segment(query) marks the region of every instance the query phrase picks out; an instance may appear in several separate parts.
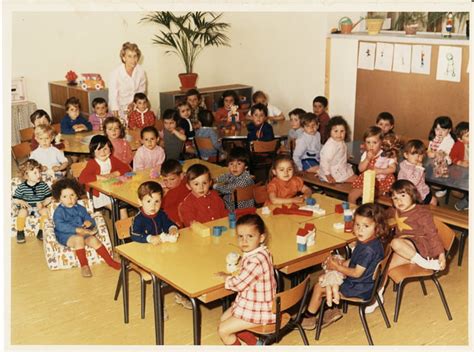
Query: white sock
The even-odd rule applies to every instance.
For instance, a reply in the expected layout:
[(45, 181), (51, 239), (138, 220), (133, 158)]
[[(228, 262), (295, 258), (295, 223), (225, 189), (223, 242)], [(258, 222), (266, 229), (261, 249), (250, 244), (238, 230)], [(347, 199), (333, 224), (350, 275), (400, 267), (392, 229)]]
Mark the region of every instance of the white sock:
[(439, 270), (440, 268), (439, 262), (440, 261), (431, 259), (432, 260), (427, 260), (417, 253), (410, 259), (411, 263), (414, 263), (424, 268), (434, 270)]

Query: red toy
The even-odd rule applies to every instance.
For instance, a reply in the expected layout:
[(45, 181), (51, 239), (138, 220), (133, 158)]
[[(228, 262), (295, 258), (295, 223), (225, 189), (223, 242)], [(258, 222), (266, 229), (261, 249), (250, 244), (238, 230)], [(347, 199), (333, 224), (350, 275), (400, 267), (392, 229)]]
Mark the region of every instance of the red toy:
[(335, 207), (335, 212), (339, 214), (342, 214), (344, 211), (342, 204), (337, 204)]

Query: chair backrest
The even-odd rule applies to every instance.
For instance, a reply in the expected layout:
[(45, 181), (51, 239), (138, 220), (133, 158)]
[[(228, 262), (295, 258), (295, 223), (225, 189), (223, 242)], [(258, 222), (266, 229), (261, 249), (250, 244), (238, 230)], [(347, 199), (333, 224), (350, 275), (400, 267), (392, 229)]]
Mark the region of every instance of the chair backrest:
[(441, 240), (443, 244), (443, 246), (446, 252), (449, 252), (452, 246), (454, 241), (455, 235), (454, 231), (451, 228), (441, 221), (437, 219), (434, 219), (434, 222)]
[(12, 152), (14, 160), (19, 164), (22, 160), (28, 158), (31, 152), (31, 146), (29, 142), (22, 142), (22, 143), (12, 146)]
[[(200, 151), (201, 150), (213, 150), (215, 149), (211, 139), (207, 137), (196, 137), (195, 136), (194, 141), (196, 148), (197, 153), (199, 158), (202, 158)], [(217, 162), (218, 160), (218, 149), (217, 151), (217, 156), (208, 158), (208, 161), (213, 162)]]
[(20, 130), (20, 138), (21, 142), (31, 141), (33, 137), (34, 133), (34, 129), (33, 127), (29, 127)]
[(387, 274), (388, 268), (388, 264), (391, 258), (392, 254), (392, 248), (389, 246), (387, 246), (387, 252), (386, 252), (384, 257), (377, 265), (372, 276), (374, 281), (374, 286), (369, 301), (372, 301), (375, 296), (379, 290), (380, 289), (380, 285), (384, 283), (385, 282), (385, 278)]
[(115, 225), (118, 239), (123, 240), (130, 237), (130, 231), (129, 231), (132, 224), (132, 217), (131, 217), (115, 221)]
[(293, 138), (289, 138), (290, 155), (291, 157), (293, 156), (293, 152), (295, 148), (296, 141), (297, 140)]
[(264, 204), (268, 199), (268, 195), (266, 187), (266, 185), (261, 185), (263, 184), (257, 185), (254, 185), (253, 194), (254, 199), (257, 205), (262, 204)]
[(53, 124), (51, 125), (55, 133), (57, 134), (61, 132), (61, 127), (59, 123), (55, 123), (57, 124)]
[(80, 175), (82, 171), (86, 166), (87, 165), (87, 161), (83, 161), (85, 162), (80, 162), (71, 164), (70, 168), (72, 176), (75, 178), (79, 178)]
[(292, 307), (302, 300), (306, 290), (309, 288), (309, 281), (310, 277), (308, 275), (305, 280), (298, 285), (288, 290), (281, 292), (276, 295), (274, 299), (272, 308), (272, 312), (276, 314), (277, 312), (278, 300), (279, 302), (280, 312), (285, 311)]
[(254, 141), (252, 145), (253, 152), (260, 153), (271, 153), (275, 152), (276, 153), (278, 145), (279, 140), (278, 139), (274, 139), (270, 141)]
[(254, 194), (255, 184), (254, 184), (244, 187), (236, 187), (234, 190), (233, 196), (235, 205), (236, 210), (237, 208), (238, 202), (240, 202), (250, 200), (254, 200)]

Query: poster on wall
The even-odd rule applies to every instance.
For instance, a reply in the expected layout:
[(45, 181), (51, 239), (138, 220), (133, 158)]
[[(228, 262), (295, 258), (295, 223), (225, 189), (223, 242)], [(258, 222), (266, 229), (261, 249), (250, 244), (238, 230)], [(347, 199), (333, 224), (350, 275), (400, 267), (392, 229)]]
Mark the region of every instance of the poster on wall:
[(358, 64), (358, 68), (362, 69), (373, 70), (374, 70), (375, 54), (376, 44), (372, 43), (360, 42), (359, 47)]
[(461, 78), (462, 52), (462, 47), (456, 47), (440, 46), (439, 49), (436, 80), (440, 80), (456, 82), (460, 82)]
[(390, 71), (392, 70), (393, 52), (394, 47), (393, 44), (385, 43), (377, 43), (376, 50), (375, 65), (375, 69), (379, 70)]
[(393, 69), (394, 72), (410, 73), (411, 59), (411, 45), (395, 44), (394, 50)]
[(412, 51), (411, 72), (415, 73), (430, 75), (431, 50), (431, 46), (425, 45), (412, 45)]

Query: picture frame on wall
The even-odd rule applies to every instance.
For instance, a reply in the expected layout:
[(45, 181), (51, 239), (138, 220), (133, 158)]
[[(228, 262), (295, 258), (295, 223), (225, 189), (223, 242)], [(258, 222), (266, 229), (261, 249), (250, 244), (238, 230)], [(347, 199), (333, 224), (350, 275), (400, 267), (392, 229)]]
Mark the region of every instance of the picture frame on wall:
[(16, 77), (12, 79), (11, 92), (11, 97), (12, 103), (15, 102), (23, 102), (27, 100), (26, 87), (25, 77)]

